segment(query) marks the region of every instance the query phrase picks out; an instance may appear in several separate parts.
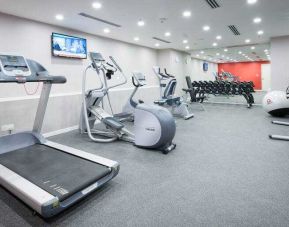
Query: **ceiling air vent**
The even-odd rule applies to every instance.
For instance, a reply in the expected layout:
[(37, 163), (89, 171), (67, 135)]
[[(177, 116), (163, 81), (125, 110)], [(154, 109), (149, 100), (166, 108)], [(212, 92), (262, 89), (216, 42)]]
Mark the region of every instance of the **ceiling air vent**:
[(119, 27), (117, 28), (121, 27), (121, 25), (105, 20), (95, 17), (85, 13), (79, 13), (79, 15), (93, 20), (103, 23), (116, 27)]
[(230, 25), (228, 26), (231, 31), (232, 31), (234, 35), (241, 35), (239, 31), (238, 30), (235, 25)]
[(216, 0), (206, 0), (206, 1), (212, 9), (215, 9), (220, 7), (220, 6), (217, 2)]
[(171, 43), (171, 42), (160, 38), (154, 37), (152, 38), (154, 39), (161, 42), (166, 43)]

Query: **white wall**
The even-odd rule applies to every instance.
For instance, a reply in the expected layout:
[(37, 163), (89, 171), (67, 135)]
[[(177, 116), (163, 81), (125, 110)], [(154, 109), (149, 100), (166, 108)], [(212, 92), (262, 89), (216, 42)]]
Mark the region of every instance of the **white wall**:
[[(152, 70), (152, 66), (158, 65), (162, 68), (166, 68), (171, 74), (175, 75), (178, 82), (176, 93), (182, 95), (182, 88), (186, 87), (185, 76), (190, 75), (193, 80), (201, 80), (210, 79), (211, 71), (215, 69), (216, 65), (209, 65), (209, 72), (205, 73), (202, 70), (202, 62), (197, 60), (191, 60), (190, 54), (174, 50), (156, 50), (126, 43), (50, 25), (8, 15), (0, 13), (0, 26), (1, 30), (0, 41), (0, 52), (17, 53), (38, 61), (52, 74), (67, 76), (67, 83), (63, 85), (55, 85), (52, 90), (44, 123), (43, 132), (48, 132), (70, 127), (77, 125), (79, 121), (79, 116), (81, 104), (81, 88), (82, 74), (85, 68), (89, 64), (89, 60), (82, 60), (58, 58), (51, 56), (51, 33), (55, 32), (87, 38), (88, 44), (88, 51), (97, 51), (102, 53), (105, 58), (111, 55), (115, 57), (119, 64), (123, 69), (129, 79), (132, 71), (141, 71), (146, 75), (147, 81), (147, 85), (139, 91), (137, 98), (141, 98), (145, 101), (150, 103), (159, 98), (159, 85), (158, 80)], [(27, 96), (24, 89), (23, 85), (13, 84), (0, 84), (0, 127), (5, 124), (13, 123), (16, 127), (16, 131), (25, 130), (30, 130), (32, 126), (39, 96), (39, 92), (33, 96)], [(111, 95), (113, 107), (115, 112), (120, 112), (127, 99), (132, 91), (133, 87), (130, 82), (125, 85), (112, 91)], [(96, 81), (95, 74), (89, 73), (91, 77), (89, 81), (90, 87), (93, 87)], [(27, 89), (31, 91), (35, 90), (37, 84), (26, 84)]]
[(177, 81), (177, 86), (175, 92), (176, 95), (181, 95), (182, 93), (183, 84), (184, 72), (184, 60), (185, 54), (182, 52), (177, 51), (170, 49), (168, 50), (159, 50), (158, 53), (158, 66), (160, 67), (162, 71), (166, 68), (168, 73), (174, 75)]
[(261, 64), (261, 68), (262, 84), (262, 91), (270, 91), (271, 89), (271, 64)]
[(203, 65), (204, 61), (192, 58), (189, 53), (173, 50), (160, 50), (158, 53), (158, 65), (162, 68), (167, 68), (168, 71), (176, 77), (178, 83), (177, 84), (176, 94), (181, 95), (183, 94), (182, 88), (186, 88), (187, 86), (185, 78), (186, 76), (190, 76), (192, 80), (214, 80), (213, 72), (218, 72), (218, 65), (214, 63), (208, 63), (208, 71), (206, 72), (203, 71)]
[(190, 75), (192, 81), (195, 80), (215, 80), (213, 73), (216, 73), (218, 70), (218, 64), (208, 62), (208, 71), (204, 72), (203, 69), (203, 65), (204, 61), (197, 59), (192, 58), (188, 61), (187, 68), (187, 75)]
[(285, 37), (280, 37), (272, 38), (271, 41), (271, 89), (274, 90), (282, 90), (284, 91), (289, 85), (289, 72), (288, 68), (289, 60), (289, 36), (283, 36)]
[[(158, 82), (156, 77), (152, 73), (152, 66), (157, 64), (157, 51), (152, 49), (91, 35), (75, 31), (33, 21), (3, 14), (0, 14), (0, 26), (1, 30), (0, 41), (0, 52), (17, 53), (38, 61), (45, 66), (51, 74), (62, 75), (67, 76), (67, 83), (63, 85), (55, 85), (52, 90), (52, 98), (50, 99), (44, 125), (44, 132), (56, 130), (77, 125), (78, 121), (81, 103), (81, 86), (82, 74), (85, 68), (89, 64), (89, 60), (81, 60), (56, 58), (51, 56), (51, 33), (54, 32), (62, 33), (86, 38), (88, 42), (88, 51), (100, 51), (106, 59), (110, 55), (114, 56), (126, 74), (129, 79), (132, 71), (136, 70), (144, 72), (147, 76), (147, 86), (139, 93), (145, 101), (152, 101), (158, 98)], [(27, 97), (23, 85), (11, 84), (0, 84), (0, 125), (12, 123), (16, 125), (16, 130), (27, 130), (31, 129), (33, 122), (39, 93), (32, 97)], [(130, 80), (127, 84), (120, 88), (120, 91), (113, 91), (112, 95), (112, 101), (115, 112), (119, 112), (132, 90), (132, 86)], [(36, 84), (27, 84), (27, 89), (31, 91), (35, 89)], [(95, 74), (89, 74), (94, 78)], [(94, 84), (91, 78), (91, 84)]]

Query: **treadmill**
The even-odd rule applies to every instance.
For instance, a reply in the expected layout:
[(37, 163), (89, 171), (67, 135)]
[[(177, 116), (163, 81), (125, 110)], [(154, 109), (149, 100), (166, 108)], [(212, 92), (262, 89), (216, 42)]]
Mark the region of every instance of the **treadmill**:
[(42, 82), (43, 86), (32, 131), (17, 133), (0, 137), (0, 185), (5, 188), (27, 204), (35, 211), (45, 218), (51, 217), (59, 213), (93, 192), (105, 183), (109, 181), (117, 175), (119, 170), (119, 164), (114, 161), (76, 149), (46, 140), (41, 134), (41, 130), (52, 84), (61, 84), (66, 83), (66, 78), (62, 76), (51, 76), (44, 67), (37, 62), (18, 55), (8, 55), (0, 54), (0, 83), (18, 83)]

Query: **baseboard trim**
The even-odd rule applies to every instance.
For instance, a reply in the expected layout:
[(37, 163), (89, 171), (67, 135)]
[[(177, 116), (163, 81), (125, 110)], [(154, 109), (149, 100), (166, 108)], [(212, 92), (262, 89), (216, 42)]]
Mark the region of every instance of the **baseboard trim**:
[(54, 131), (43, 134), (43, 135), (45, 138), (54, 136), (69, 132), (75, 130), (76, 130), (80, 127), (77, 125), (70, 127)]

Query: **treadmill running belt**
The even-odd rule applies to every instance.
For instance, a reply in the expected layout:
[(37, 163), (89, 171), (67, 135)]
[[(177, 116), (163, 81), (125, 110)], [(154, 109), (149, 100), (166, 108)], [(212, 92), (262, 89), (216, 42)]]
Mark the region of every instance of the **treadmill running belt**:
[(77, 157), (47, 146), (38, 144), (36, 144), (31, 146), (6, 153), (0, 155), (0, 164), (8, 168), (36, 185), (51, 194), (57, 197), (62, 201), (77, 192), (96, 182), (98, 180), (109, 174), (110, 170), (109, 168), (93, 162)]

